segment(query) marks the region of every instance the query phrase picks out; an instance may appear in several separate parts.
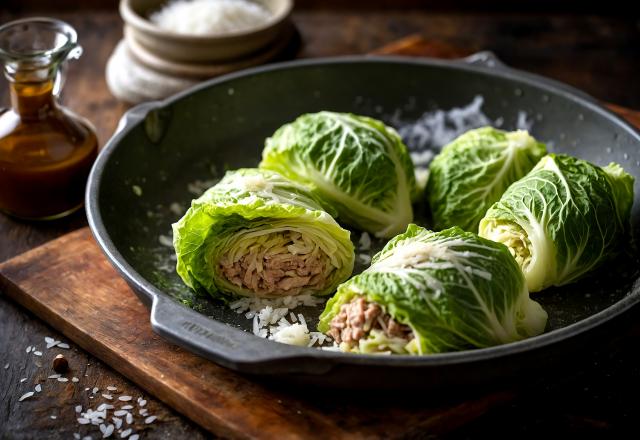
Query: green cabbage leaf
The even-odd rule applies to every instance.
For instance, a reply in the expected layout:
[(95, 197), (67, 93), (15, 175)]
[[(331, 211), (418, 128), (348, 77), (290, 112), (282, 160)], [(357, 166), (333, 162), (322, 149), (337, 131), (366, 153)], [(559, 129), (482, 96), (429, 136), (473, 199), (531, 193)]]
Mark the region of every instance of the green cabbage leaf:
[(576, 281), (616, 255), (624, 247), (630, 220), (634, 179), (617, 164), (612, 163), (605, 167), (600, 167), (583, 160), (560, 154), (549, 154), (543, 158), (529, 174), (512, 185), (488, 211), (480, 223), (479, 235), (505, 244), (522, 268), (530, 291), (535, 292), (551, 286), (560, 286)]
[(325, 295), (334, 292), (337, 286), (351, 275), (354, 262), (354, 248), (348, 231), (339, 226), (330, 214), (323, 209), (321, 202), (304, 187), (287, 179), (274, 171), (254, 169), (241, 169), (228, 172), (221, 181), (195, 200), (183, 218), (173, 225), (174, 245), (177, 257), (177, 272), (186, 284), (194, 289), (207, 291), (214, 296), (222, 298), (227, 295), (274, 297), (307, 293)]
[(466, 132), (444, 147), (441, 152), (430, 164), (430, 174), (426, 191), (431, 210), (434, 229), (438, 230), (453, 226), (458, 226), (467, 231), (476, 232), (480, 221), (490, 206), (497, 201), (503, 193), (512, 183), (526, 175), (546, 153), (546, 147), (523, 130), (508, 132), (490, 127), (484, 127)]
[(362, 273), (340, 285), (336, 295), (329, 300), (320, 318), (318, 329), (323, 332), (330, 331), (332, 321), (340, 312), (342, 306), (359, 297), (378, 304), (397, 322), (411, 327), (415, 338), (403, 347), (398, 341), (383, 337), (380, 332), (373, 331), (365, 338), (361, 339), (356, 351), (368, 353), (381, 346), (395, 353), (426, 354), (485, 347), (516, 341), (543, 333), (548, 315), (537, 302), (531, 300), (521, 271), (505, 246), (455, 227), (435, 233), (411, 223), (406, 232), (393, 238), (372, 260), (372, 265)]
[(278, 129), (266, 142), (260, 167), (276, 171), (289, 178), (311, 188), (336, 209), (341, 222), (382, 237), (389, 238), (406, 229), (407, 224), (413, 220), (411, 200), (418, 195), (413, 165), (404, 144), (395, 130), (374, 119), (356, 115), (324, 111), (319, 113), (304, 115)]

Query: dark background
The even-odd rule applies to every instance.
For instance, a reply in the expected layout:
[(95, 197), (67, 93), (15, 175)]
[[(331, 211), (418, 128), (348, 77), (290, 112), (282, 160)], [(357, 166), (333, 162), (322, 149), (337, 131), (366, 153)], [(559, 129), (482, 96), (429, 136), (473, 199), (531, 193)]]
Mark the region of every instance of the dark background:
[[(323, 56), (364, 53), (398, 38), (416, 32), (432, 40), (471, 50), (493, 50), (506, 64), (555, 78), (580, 88), (600, 99), (629, 107), (640, 108), (640, 1), (515, 0), (455, 0), (451, 1), (417, 0), (297, 0), (293, 17), (298, 21), (304, 45), (299, 56)], [(36, 15), (74, 14), (80, 16), (87, 10), (117, 11), (118, 0), (1, 0), (0, 23), (7, 17)]]
[[(552, 12), (564, 12), (572, 14), (580, 14), (590, 12), (602, 12), (611, 15), (624, 15), (630, 11), (639, 9), (637, 2), (620, 0), (603, 1), (579, 0), (486, 0), (482, 1), (474, 0), (451, 0), (447, 1), (437, 0), (296, 0), (296, 8), (329, 9), (365, 9), (369, 8), (384, 9), (412, 8), (419, 9), (459, 11), (468, 10), (493, 12), (497, 11)], [(63, 8), (69, 9), (76, 8), (109, 8), (118, 4), (119, 0), (5, 0), (5, 4), (14, 11), (29, 10), (40, 7), (50, 7), (54, 4), (56, 9)]]

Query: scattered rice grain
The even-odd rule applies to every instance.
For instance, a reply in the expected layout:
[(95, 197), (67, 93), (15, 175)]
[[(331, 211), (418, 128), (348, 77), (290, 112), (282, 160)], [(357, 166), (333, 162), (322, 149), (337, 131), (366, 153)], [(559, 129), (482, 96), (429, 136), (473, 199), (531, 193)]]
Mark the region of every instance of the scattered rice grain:
[(71, 347), (68, 344), (64, 343), (61, 343), (57, 344), (57, 347), (64, 349), (68, 349)]
[(113, 434), (115, 427), (114, 429), (114, 425), (110, 424), (109, 425), (108, 424), (104, 433), (103, 431), (103, 438), (105, 438), (109, 437)]
[(61, 341), (55, 339), (47, 336), (47, 337), (44, 338), (46, 344), (46, 348), (49, 349), (54, 347), (58, 345)]
[(118, 410), (114, 412), (114, 415), (119, 417), (124, 416), (129, 412), (125, 410)]
[[(305, 333), (309, 332), (305, 319), (301, 314), (294, 313), (293, 310), (300, 306), (316, 306), (322, 304), (324, 300), (309, 294), (290, 296), (272, 299), (258, 298), (241, 298), (230, 303), (229, 307), (237, 313), (242, 314), (248, 319), (252, 319), (252, 331), (254, 335), (271, 340), (276, 340), (276, 334), (287, 328), (291, 327), (295, 325), (304, 329)], [(314, 342), (320, 342), (323, 338), (316, 338)], [(280, 338), (279, 342), (285, 342), (285, 338)], [(307, 345), (308, 340), (303, 344)]]
[(329, 351), (339, 352), (340, 350), (339, 346), (335, 345), (337, 346), (328, 346), (320, 347), (322, 350)]
[(109, 394), (102, 394), (102, 397), (106, 398), (104, 399), (112, 400), (113, 398), (113, 396)]
[(68, 378), (60, 377), (59, 377), (56, 379), (60, 382), (68, 382)]
[(363, 232), (360, 237), (359, 240), (359, 249), (363, 251), (367, 251), (371, 249), (371, 246), (372, 242), (370, 237), (368, 233), (367, 232)]
[(24, 400), (33, 396), (34, 394), (34, 392), (28, 392), (24, 394), (17, 400), (20, 402)]
[(78, 418), (77, 419), (78, 423), (84, 425), (85, 425), (90, 423), (90, 420), (86, 418), (82, 417)]
[(123, 431), (122, 432), (120, 436), (121, 438), (125, 438), (129, 436), (131, 434), (132, 430), (133, 429), (129, 428)]
[(35, 387), (35, 391), (39, 393), (40, 392), (42, 391), (42, 387), (41, 384), (37, 384)]
[(50, 379), (57, 379), (61, 377), (61, 374), (53, 374), (47, 377)]
[(146, 418), (145, 418), (144, 422), (146, 423), (144, 424), (149, 424), (155, 421), (158, 418), (155, 416), (150, 416)]
[(79, 380), (77, 377), (72, 377), (72, 382), (76, 383), (80, 381)]
[(164, 246), (168, 247), (173, 248), (173, 241), (171, 237), (164, 235), (160, 234), (162, 235), (159, 235), (159, 243)]
[(77, 405), (75, 408), (75, 412), (78, 413), (82, 412), (82, 407), (81, 405)]
[(25, 377), (20, 379), (20, 383), (22, 383), (26, 381), (28, 379)]
[(180, 204), (176, 202), (174, 202), (170, 204), (169, 208), (171, 212), (177, 215), (181, 216), (183, 215), (185, 211), (184, 207)]
[(133, 396), (126, 395), (118, 397), (118, 400), (123, 401), (129, 401), (133, 398), (131, 397)]
[[(463, 107), (446, 110), (437, 110), (424, 112), (418, 119), (410, 122), (402, 120), (398, 111), (391, 119), (391, 123), (397, 128), (400, 135), (410, 150), (418, 151), (426, 149), (434, 149), (438, 151), (443, 146), (461, 134), (471, 129), (491, 124), (491, 120), (481, 111), (485, 99), (480, 95), (476, 95), (472, 102)], [(429, 163), (413, 163), (418, 166), (425, 166)]]
[(113, 386), (107, 386), (107, 390), (112, 391), (117, 391), (117, 387)]
[(133, 415), (131, 413), (127, 413), (126, 417), (125, 419), (127, 424), (132, 424), (133, 422)]

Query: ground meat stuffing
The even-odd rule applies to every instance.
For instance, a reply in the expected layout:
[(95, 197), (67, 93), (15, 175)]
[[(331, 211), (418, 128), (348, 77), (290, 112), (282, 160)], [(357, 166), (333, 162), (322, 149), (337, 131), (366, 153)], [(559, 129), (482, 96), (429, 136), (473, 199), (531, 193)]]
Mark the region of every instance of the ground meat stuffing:
[(317, 291), (323, 289), (326, 285), (327, 279), (333, 268), (326, 254), (316, 245), (304, 239), (301, 234), (293, 231), (285, 231), (266, 235), (248, 247), (247, 252), (241, 255), (226, 255), (220, 260), (219, 268), (224, 277), (237, 286), (246, 288), (258, 295), (265, 296), (292, 295), (305, 291)]
[(366, 301), (363, 297), (359, 296), (348, 303), (342, 305), (338, 314), (333, 319), (330, 324), (330, 329), (328, 334), (333, 337), (338, 344), (345, 343), (350, 346), (354, 346), (372, 330), (381, 330), (388, 338), (398, 338), (405, 339), (408, 343), (414, 337), (412, 329), (408, 326), (397, 322), (376, 303)]

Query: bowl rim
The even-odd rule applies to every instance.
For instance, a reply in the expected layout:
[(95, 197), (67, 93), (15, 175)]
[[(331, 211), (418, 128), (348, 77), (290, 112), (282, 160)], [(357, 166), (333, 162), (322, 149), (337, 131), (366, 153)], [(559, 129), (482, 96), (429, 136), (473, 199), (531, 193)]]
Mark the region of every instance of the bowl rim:
[(193, 62), (172, 59), (158, 55), (154, 51), (149, 49), (134, 36), (130, 24), (125, 24), (123, 28), (124, 38), (120, 41), (125, 41), (130, 54), (141, 64), (146, 67), (167, 75), (202, 81), (213, 77), (227, 74), (239, 70), (257, 66), (277, 58), (291, 43), (296, 31), (293, 26), (286, 26), (281, 32), (281, 36), (269, 45), (263, 47), (257, 51), (241, 57), (222, 58), (209, 64), (201, 62)]
[[(640, 131), (622, 118), (604, 107), (592, 97), (563, 83), (542, 76), (511, 68), (496, 68), (489, 64), (475, 64), (458, 60), (447, 60), (401, 56), (377, 55), (350, 55), (346, 56), (295, 60), (256, 67), (224, 75), (198, 84), (163, 100), (143, 103), (133, 108), (123, 116), (116, 131), (103, 148), (91, 171), (86, 191), (86, 211), (89, 225), (95, 239), (110, 262), (149, 307), (152, 303), (151, 318), (153, 328), (164, 337), (218, 363), (240, 371), (247, 371), (260, 374), (273, 374), (270, 367), (273, 362), (295, 362), (303, 359), (328, 362), (339, 365), (355, 365), (377, 367), (412, 367), (425, 368), (506, 359), (512, 356), (547, 348), (581, 335), (608, 322), (627, 311), (640, 302), (640, 278), (635, 279), (626, 295), (607, 307), (581, 320), (534, 337), (490, 347), (417, 356), (409, 355), (380, 356), (323, 350), (316, 348), (291, 346), (264, 339), (205, 316), (177, 302), (141, 275), (120, 252), (106, 230), (98, 200), (105, 165), (123, 137), (142, 122), (149, 111), (167, 106), (208, 87), (219, 86), (236, 79), (267, 72), (325, 65), (359, 63), (379, 63), (406, 64), (463, 70), (513, 80), (549, 91), (581, 105), (626, 130), (640, 145)], [(213, 354), (213, 349), (196, 340), (187, 340), (181, 330), (168, 327), (155, 320), (159, 303), (164, 307), (169, 303), (174, 311), (178, 310), (188, 317), (199, 317), (227, 326), (231, 334), (243, 334), (261, 342), (271, 354), (262, 356), (253, 361), (244, 359), (240, 353)], [(304, 373), (303, 367), (295, 372)]]
[(247, 37), (276, 27), (289, 18), (293, 9), (294, 4), (293, 0), (282, 0), (286, 3), (284, 9), (277, 14), (273, 14), (266, 22), (258, 26), (243, 30), (210, 34), (184, 34), (161, 28), (139, 14), (135, 11), (131, 5), (131, 0), (120, 0), (119, 9), (121, 17), (125, 23), (135, 30), (151, 35), (156, 38), (164, 40), (173, 40), (184, 43), (210, 43), (215, 41), (219, 42), (227, 39)]

